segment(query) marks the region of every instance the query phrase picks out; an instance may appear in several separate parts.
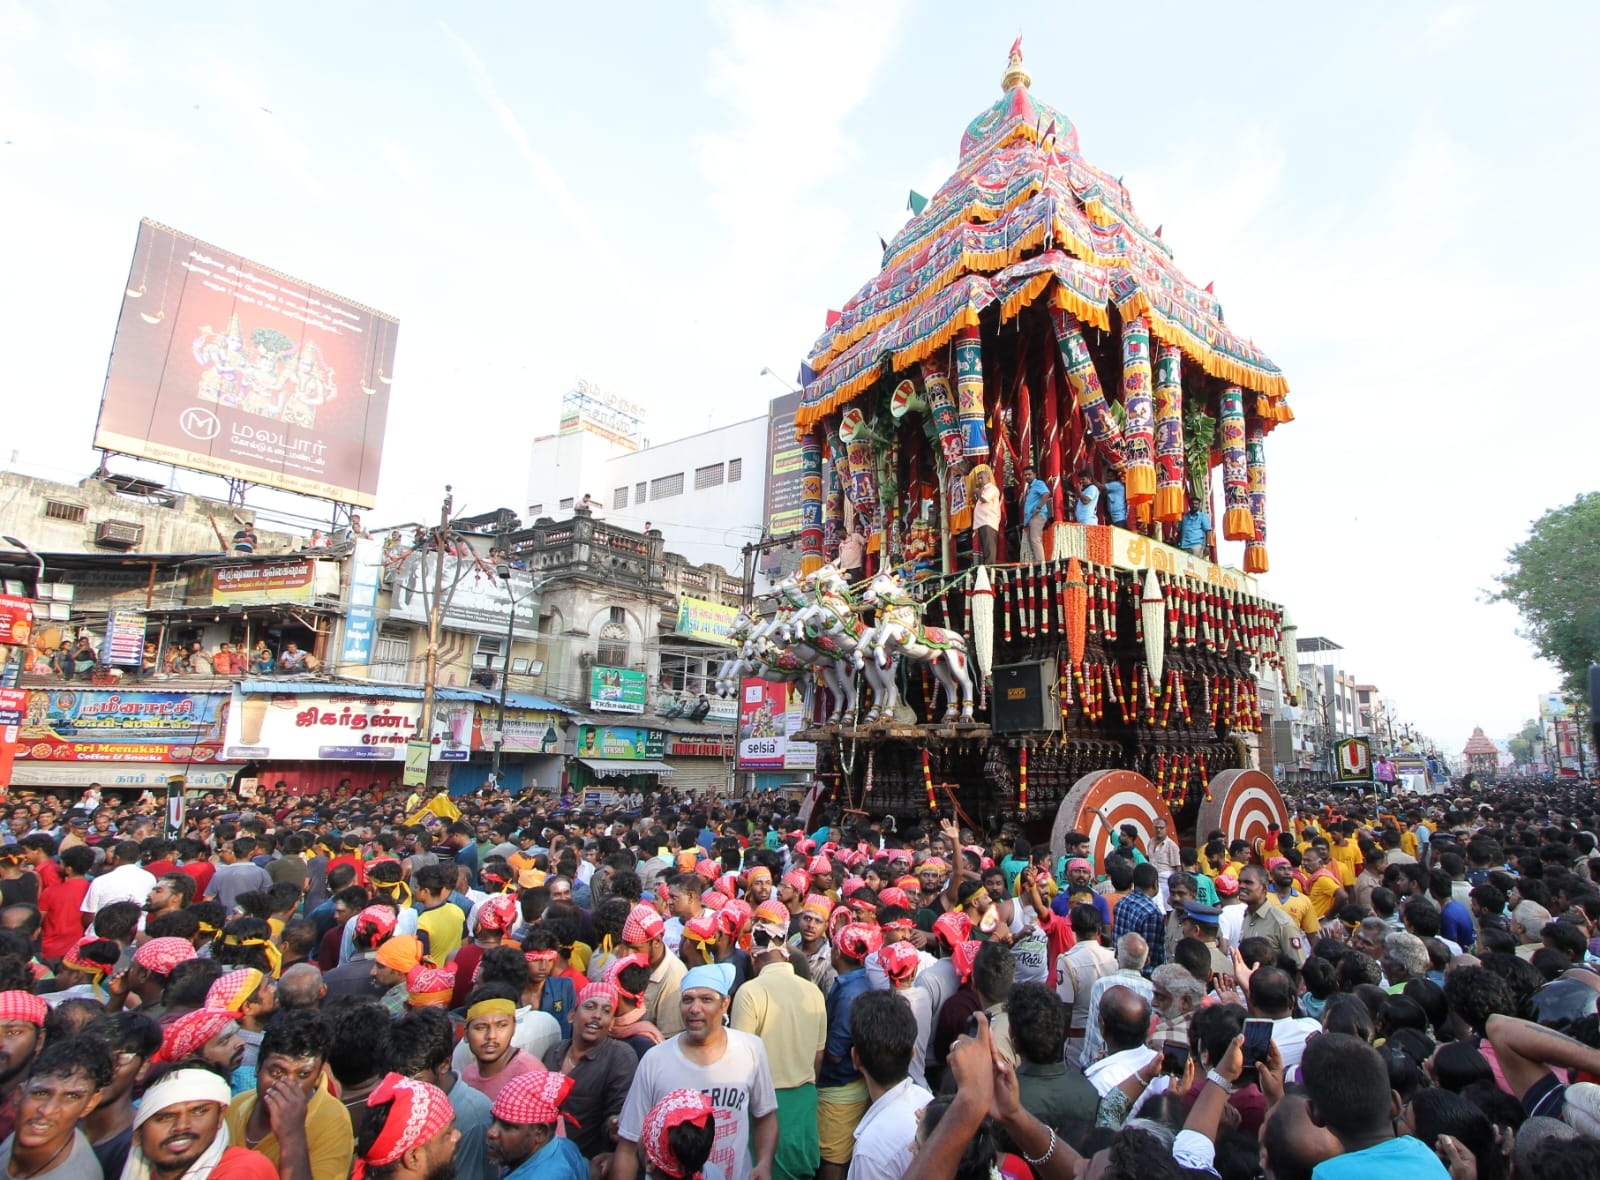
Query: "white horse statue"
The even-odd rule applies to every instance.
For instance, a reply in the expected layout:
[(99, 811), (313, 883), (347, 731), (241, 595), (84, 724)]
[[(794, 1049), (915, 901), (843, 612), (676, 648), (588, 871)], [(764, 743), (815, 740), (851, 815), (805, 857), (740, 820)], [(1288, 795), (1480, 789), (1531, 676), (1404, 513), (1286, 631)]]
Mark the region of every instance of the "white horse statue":
[(776, 638), (811, 666), (818, 681), (832, 692), (834, 706), (828, 718), (829, 723), (838, 723), (855, 710), (855, 693), (853, 656), (865, 628), (848, 593), (848, 583), (842, 571), (828, 564), (811, 576), (812, 601), (792, 614), (778, 630)]
[(900, 658), (927, 663), (943, 689), (947, 706), (943, 721), (973, 721), (974, 691), (968, 668), (968, 650), (964, 637), (957, 632), (921, 624), (922, 605), (908, 594), (896, 574), (882, 572), (872, 579), (862, 597), (863, 605), (879, 607), (878, 622), (869, 639), (858, 645), (853, 656), (856, 666), (864, 670), (875, 688), (874, 708), (867, 717), (869, 722), (892, 717), (899, 700), (897, 665)]

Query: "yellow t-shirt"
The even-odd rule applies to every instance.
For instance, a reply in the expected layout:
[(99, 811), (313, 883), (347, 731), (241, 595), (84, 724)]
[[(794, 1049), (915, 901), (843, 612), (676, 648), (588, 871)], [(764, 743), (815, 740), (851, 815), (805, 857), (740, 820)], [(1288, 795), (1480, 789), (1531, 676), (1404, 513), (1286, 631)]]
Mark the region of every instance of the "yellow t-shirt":
[(1303, 894), (1297, 892), (1289, 897), (1281, 898), (1275, 894), (1270, 895), (1295, 921), (1301, 930), (1308, 934), (1317, 934), (1320, 930), (1320, 924), (1310, 899)]
[(1354, 887), (1357, 874), (1356, 865), (1359, 858), (1359, 849), (1354, 843), (1347, 840), (1344, 844), (1330, 844), (1330, 854), (1337, 868), (1342, 885), (1347, 889)]
[(1309, 886), (1309, 897), (1313, 911), (1318, 918), (1327, 918), (1331, 913), (1340, 886), (1328, 872), (1319, 871), (1311, 880)]
[(439, 906), (418, 914), (418, 930), (428, 934), (428, 956), (436, 963), (444, 964), (460, 947), (465, 933), (465, 921), (459, 908), (449, 901)]
[(783, 1091), (815, 1082), (815, 1059), (826, 1043), (827, 1021), (825, 1001), (819, 988), (797, 976), (791, 963), (771, 963), (735, 993), (730, 1018), (732, 1028), (760, 1037), (766, 1048), (774, 1087)]
[[(309, 1101), (306, 1114), (306, 1136), (312, 1180), (348, 1180), (354, 1149), (353, 1133), (349, 1115), (342, 1103), (328, 1092), (324, 1083)], [(258, 1099), (257, 1091), (252, 1089), (232, 1099), (225, 1117), (230, 1139), (234, 1145), (247, 1147), (246, 1128)], [(268, 1159), (276, 1169), (280, 1164), (278, 1140), (271, 1132), (252, 1148)]]

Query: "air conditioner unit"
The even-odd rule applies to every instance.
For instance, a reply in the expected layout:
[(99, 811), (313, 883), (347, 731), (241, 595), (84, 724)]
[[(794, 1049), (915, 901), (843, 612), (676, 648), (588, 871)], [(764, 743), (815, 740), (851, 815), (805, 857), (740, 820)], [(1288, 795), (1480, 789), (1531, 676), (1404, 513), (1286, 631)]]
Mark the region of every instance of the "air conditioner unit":
[(134, 522), (110, 520), (101, 523), (96, 527), (95, 544), (102, 547), (127, 550), (138, 546), (142, 541), (144, 526)]
[(1060, 708), (1055, 696), (1056, 688), (1055, 665), (1050, 660), (996, 666), (993, 673), (993, 692), (991, 708), (991, 722), (993, 733), (1055, 731), (1060, 729)]

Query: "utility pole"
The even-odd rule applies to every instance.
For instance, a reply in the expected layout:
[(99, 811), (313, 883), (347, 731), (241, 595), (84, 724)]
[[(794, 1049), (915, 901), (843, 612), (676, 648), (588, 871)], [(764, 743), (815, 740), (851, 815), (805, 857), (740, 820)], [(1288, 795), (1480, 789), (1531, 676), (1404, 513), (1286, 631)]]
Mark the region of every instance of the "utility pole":
[(451, 485), (446, 485), (446, 494), (442, 507), (440, 524), (435, 534), (436, 552), (434, 583), (429, 613), (428, 640), (425, 656), (425, 673), (423, 706), (416, 736), (418, 740), (431, 740), (435, 700), (437, 663), (443, 599), (446, 557), (449, 541), (453, 502)]

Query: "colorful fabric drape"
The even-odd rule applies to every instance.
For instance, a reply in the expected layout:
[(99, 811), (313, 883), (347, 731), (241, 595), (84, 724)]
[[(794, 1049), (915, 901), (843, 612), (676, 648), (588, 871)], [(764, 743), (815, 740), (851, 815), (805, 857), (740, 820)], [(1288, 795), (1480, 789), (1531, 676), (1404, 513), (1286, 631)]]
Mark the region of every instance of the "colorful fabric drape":
[[(1042, 410), (1043, 418), (1043, 430), (1039, 445), (1041, 474), (1050, 490), (1051, 500), (1051, 520), (1058, 526), (1065, 520), (1064, 504), (1062, 448), (1058, 383), (1054, 351), (1046, 344), (1045, 381)], [(1052, 557), (1056, 558), (1055, 548), (1051, 548)]]
[(957, 383), (957, 403), (965, 457), (979, 459), (989, 456), (989, 444), (985, 429), (983, 364), (979, 329), (975, 326), (962, 329), (955, 342), (954, 349)]
[(1245, 423), (1241, 390), (1236, 386), (1228, 386), (1221, 395), (1219, 419), (1225, 505), (1223, 533), (1226, 540), (1251, 540), (1254, 536), (1254, 524), (1250, 509)]
[(1059, 350), (1076, 403), (1084, 418), (1091, 436), (1113, 462), (1120, 464), (1124, 458), (1121, 431), (1111, 413), (1078, 320), (1071, 312), (1052, 305), (1050, 310)]
[(1138, 316), (1125, 321), (1122, 333), (1122, 382), (1125, 417), (1124, 444), (1126, 458), (1123, 476), (1128, 506), (1135, 507), (1148, 503), (1156, 496), (1157, 483), (1153, 454), (1153, 412), (1149, 322), (1146, 317)]
[(1155, 374), (1155, 418), (1154, 437), (1157, 486), (1154, 503), (1154, 517), (1162, 523), (1177, 523), (1184, 515), (1186, 473), (1183, 425), (1182, 354), (1173, 344), (1161, 343), (1157, 355)]
[(827, 454), (828, 460), (833, 468), (834, 475), (846, 499), (853, 507), (856, 503), (855, 494), (850, 477), (850, 470), (846, 447), (841, 438), (838, 428), (834, 427), (828, 431)]
[(1265, 433), (1258, 419), (1251, 423), (1247, 433), (1247, 470), (1249, 502), (1255, 537), (1246, 543), (1244, 570), (1249, 573), (1266, 573), (1269, 568), (1265, 514), (1266, 486)]
[(942, 355), (936, 360), (931, 360), (924, 366), (923, 381), (925, 398), (937, 429), (943, 461), (946, 466), (958, 463), (963, 457), (962, 430), (949, 380), (947, 363)]
[(822, 448), (819, 433), (813, 430), (805, 433), (801, 438), (801, 508), (800, 571), (804, 574), (812, 573), (823, 565), (823, 503)]
[(835, 432), (829, 432), (823, 462), (824, 497), (823, 504), (823, 525), (825, 550), (832, 550), (842, 540), (845, 530), (845, 498), (842, 484), (839, 474), (840, 464), (835, 461), (842, 445)]

